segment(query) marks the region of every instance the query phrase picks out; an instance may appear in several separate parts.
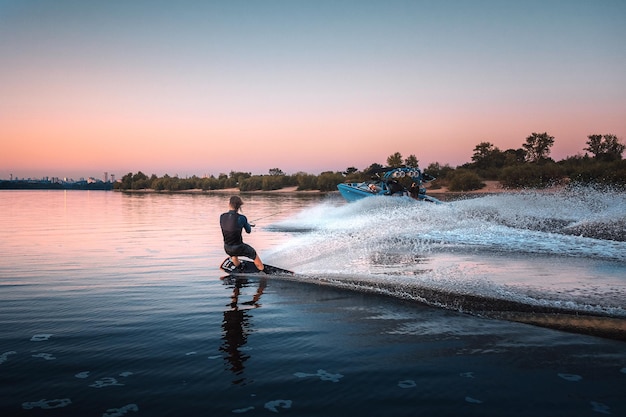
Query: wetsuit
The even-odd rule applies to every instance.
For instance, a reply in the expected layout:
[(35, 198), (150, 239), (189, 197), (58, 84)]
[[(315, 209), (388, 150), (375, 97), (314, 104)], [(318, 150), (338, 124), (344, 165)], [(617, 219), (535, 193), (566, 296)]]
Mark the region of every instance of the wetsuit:
[(254, 260), (257, 256), (255, 249), (243, 242), (242, 235), (242, 230), (245, 229), (246, 233), (251, 233), (251, 226), (248, 222), (246, 217), (234, 210), (230, 210), (220, 216), (220, 223), (224, 240), (224, 251), (230, 256), (244, 256)]
[(397, 180), (391, 180), (387, 182), (388, 190), (386, 194), (387, 195), (392, 195), (396, 193), (400, 193), (404, 191), (404, 188), (399, 184)]

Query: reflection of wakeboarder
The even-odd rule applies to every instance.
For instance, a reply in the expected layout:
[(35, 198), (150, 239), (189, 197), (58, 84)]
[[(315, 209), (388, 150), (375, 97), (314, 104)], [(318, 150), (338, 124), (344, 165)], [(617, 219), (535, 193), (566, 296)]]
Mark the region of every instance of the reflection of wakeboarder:
[[(240, 349), (246, 344), (250, 327), (248, 309), (260, 307), (259, 301), (267, 284), (267, 278), (262, 278), (255, 294), (250, 301), (239, 303), (239, 298), (242, 287), (246, 287), (248, 283), (248, 279), (242, 279), (228, 280), (227, 283), (234, 283), (233, 292), (231, 297), (231, 301), (224, 312), (224, 319), (222, 325), (223, 332), (222, 337), (223, 342), (219, 350), (225, 353), (228, 364), (228, 368), (236, 375), (242, 375), (245, 368), (245, 363), (251, 356), (242, 353)], [(242, 377), (233, 381), (233, 384), (244, 384), (246, 378)]]

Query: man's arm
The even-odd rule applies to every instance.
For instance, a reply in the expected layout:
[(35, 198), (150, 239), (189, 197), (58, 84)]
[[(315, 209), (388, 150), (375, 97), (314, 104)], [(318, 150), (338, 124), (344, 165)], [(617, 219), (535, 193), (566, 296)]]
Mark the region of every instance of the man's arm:
[(246, 217), (244, 215), (240, 215), (238, 221), (239, 223), (248, 234), (251, 233), (251, 226), (248, 222)]

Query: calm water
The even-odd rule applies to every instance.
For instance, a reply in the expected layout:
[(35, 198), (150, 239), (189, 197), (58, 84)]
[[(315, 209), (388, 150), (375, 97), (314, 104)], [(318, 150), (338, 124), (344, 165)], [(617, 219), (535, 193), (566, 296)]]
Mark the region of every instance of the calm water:
[[(489, 196), (439, 206), (419, 205), (400, 199), (378, 199), (346, 205), (337, 196), (244, 195), (244, 213), (258, 225), (246, 238), (269, 263), (297, 271), (295, 278), (225, 278), (216, 267), (224, 257), (217, 218), (226, 207), (227, 195), (127, 195), (113, 192), (9, 191), (0, 193), (0, 409), (3, 415), (85, 416), (252, 415), (342, 416), (352, 412), (370, 416), (461, 415), (555, 416), (626, 415), (626, 344), (623, 340), (626, 292), (625, 196), (607, 193), (550, 195), (536, 194)], [(606, 337), (592, 337), (597, 326)], [(512, 321), (537, 322), (545, 328)]]

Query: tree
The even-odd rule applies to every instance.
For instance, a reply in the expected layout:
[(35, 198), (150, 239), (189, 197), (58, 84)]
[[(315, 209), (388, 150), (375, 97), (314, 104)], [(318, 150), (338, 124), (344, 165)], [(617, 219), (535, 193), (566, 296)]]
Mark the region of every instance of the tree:
[(534, 132), (526, 138), (526, 143), (522, 145), (527, 154), (527, 160), (530, 162), (539, 162), (548, 158), (551, 146), (554, 144), (554, 137), (549, 135), (545, 132), (540, 134)]
[(587, 143), (588, 147), (583, 148), (593, 154), (595, 159), (606, 161), (622, 160), (622, 154), (626, 148), (626, 145), (620, 143), (617, 137), (612, 134), (600, 135), (594, 134), (596, 135), (589, 135)]
[(262, 190), (266, 191), (280, 189), (284, 186), (283, 185), (281, 175), (268, 175), (270, 176), (265, 176), (261, 177), (262, 179)]
[(509, 166), (518, 164), (526, 162), (526, 151), (521, 148), (517, 149), (508, 149), (503, 152), (504, 158), (504, 166)]
[(121, 178), (121, 184), (120, 188), (123, 189), (130, 189), (132, 186), (132, 178), (133, 174), (132, 173), (128, 173)]
[(616, 135), (610, 134), (605, 134), (604, 138), (606, 149), (606, 154), (613, 160), (622, 160), (622, 154), (626, 149), (626, 145), (620, 143)]
[(602, 139), (602, 135), (595, 134), (593, 135), (589, 135), (586, 143), (588, 146), (583, 149), (592, 153), (596, 157), (601, 154), (605, 151), (604, 146)]
[(393, 167), (398, 167), (402, 166), (403, 161), (402, 156), (400, 152), (395, 152), (395, 153), (391, 155), (387, 158), (387, 162), (388, 166)]
[(249, 172), (239, 172), (231, 171), (228, 180), (224, 181), (224, 188), (232, 188), (242, 185), (243, 181), (252, 177), (252, 174)]
[(349, 167), (342, 173), (346, 176), (348, 176), (357, 172), (359, 170), (355, 167), (351, 166), (352, 167)]
[(255, 191), (263, 189), (263, 179), (264, 177), (256, 175), (257, 176), (252, 176), (248, 178), (242, 179), (239, 184), (238, 183), (240, 191)]
[(449, 183), (449, 191), (467, 191), (476, 190), (481, 188), (485, 186), (478, 175), (474, 172), (469, 170), (463, 169), (459, 169), (448, 175)]
[(269, 170), (269, 175), (274, 176), (283, 176), (285, 175), (283, 171), (281, 169), (277, 168), (273, 168)]
[(484, 159), (493, 151), (495, 147), (492, 143), (488, 142), (482, 142), (475, 146), (473, 156), (471, 157), (472, 161), (476, 163)]
[(415, 155), (413, 154), (409, 155), (405, 160), (405, 165), (408, 167), (414, 168), (418, 168), (419, 166), (419, 162)]
[(321, 191), (337, 191), (337, 185), (343, 182), (343, 174), (339, 172), (335, 172), (327, 171), (328, 172), (323, 172), (319, 175), (317, 183), (317, 188)]
[(229, 175), (230, 178), (239, 181), (243, 181), (241, 180), (249, 178), (253, 175), (249, 172), (239, 172), (231, 171)]
[(147, 175), (140, 171), (139, 171), (131, 177), (133, 182), (140, 181), (144, 181), (148, 179)]
[(424, 172), (434, 177), (439, 178), (444, 178), (447, 173), (454, 171), (454, 168), (450, 167), (450, 165), (446, 163), (443, 167), (439, 162), (434, 162), (430, 164), (424, 171)]
[(134, 190), (149, 188), (151, 184), (149, 178), (144, 173), (140, 171), (133, 175), (132, 174), (131, 183), (131, 188)]
[(385, 167), (378, 163), (374, 163), (372, 164), (364, 170), (364, 173), (368, 174), (372, 172), (373, 171), (379, 170)]
[(490, 142), (480, 142), (474, 149), (474, 153), (471, 158), (476, 168), (480, 168), (485, 169), (492, 167), (500, 167), (504, 160), (504, 158), (501, 151)]
[(298, 187), (297, 190), (312, 190), (317, 188), (317, 176), (303, 172), (299, 172), (295, 175), (296, 179), (296, 183)]
[(562, 179), (564, 175), (564, 169), (555, 163), (545, 163), (547, 164), (535, 165), (526, 164), (510, 166), (503, 168), (500, 179), (503, 185), (511, 188), (530, 187), (537, 188), (550, 186), (559, 183)]

